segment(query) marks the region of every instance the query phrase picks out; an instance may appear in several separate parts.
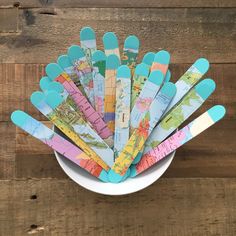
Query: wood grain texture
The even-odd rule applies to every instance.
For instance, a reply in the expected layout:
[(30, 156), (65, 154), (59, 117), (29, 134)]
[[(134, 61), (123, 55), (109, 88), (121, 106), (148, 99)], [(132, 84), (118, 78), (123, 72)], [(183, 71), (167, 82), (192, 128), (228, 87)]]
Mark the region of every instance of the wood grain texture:
[(233, 0), (226, 0), (228, 1), (220, 0), (197, 0), (199, 1), (191, 0), (145, 0), (147, 1), (139, 0), (129, 0), (131, 1), (121, 0), (117, 1), (117, 0), (69, 0), (66, 1), (62, 0), (22, 0), (18, 1), (6, 0), (0, 0), (0, 6), (4, 7), (13, 8), (11, 7), (28, 8), (53, 7), (60, 8), (70, 8), (74, 7), (76, 8), (89, 7), (93, 7), (100, 8), (98, 7), (109, 8), (134, 8), (132, 7), (141, 8), (154, 8), (171, 7), (175, 8), (190, 7), (195, 8), (202, 7), (200, 8), (214, 7), (218, 8), (225, 7), (236, 7), (236, 2)]
[(0, 13), (0, 33), (17, 33), (19, 31), (18, 27), (19, 22), (18, 21), (18, 9), (16, 8), (12, 8), (14, 9), (1, 9)]
[(167, 179), (163, 178), (146, 189), (140, 192), (126, 196), (112, 197), (99, 195), (88, 191), (77, 185), (70, 180), (55, 180), (51, 179), (31, 180), (23, 180), (1, 181), (0, 211), (5, 213), (0, 215), (0, 235), (55, 235), (82, 236), (86, 235), (93, 236), (116, 236), (153, 235), (172, 236), (179, 235), (183, 236), (196, 235), (221, 235), (234, 236), (236, 232), (235, 222), (236, 220), (236, 208), (235, 204), (236, 192), (236, 179)]
[(172, 63), (189, 63), (193, 60), (192, 55), (196, 57), (206, 57), (213, 63), (236, 63), (236, 53), (234, 49), (236, 48), (236, 13), (235, 8), (229, 8), (225, 9), (215, 8), (202, 9), (194, 8), (172, 9), (166, 8), (165, 10), (157, 8), (153, 9), (146, 8), (144, 9), (134, 8), (130, 9), (106, 8), (72, 8), (48, 9), (40, 8), (38, 9), (29, 9), (19, 10), (22, 28), (22, 30), (20, 34), (0, 37), (0, 62), (19, 63), (47, 63), (56, 59), (59, 54), (63, 54), (70, 45), (79, 43), (79, 32), (82, 27), (88, 25), (94, 28), (97, 33), (98, 43), (99, 48), (102, 48), (101, 41), (102, 34), (107, 31), (115, 31), (119, 36), (121, 48), (124, 40), (129, 34), (134, 34), (138, 36), (142, 44), (141, 51), (141, 56), (144, 52), (151, 51), (157, 51), (164, 48), (172, 53)]

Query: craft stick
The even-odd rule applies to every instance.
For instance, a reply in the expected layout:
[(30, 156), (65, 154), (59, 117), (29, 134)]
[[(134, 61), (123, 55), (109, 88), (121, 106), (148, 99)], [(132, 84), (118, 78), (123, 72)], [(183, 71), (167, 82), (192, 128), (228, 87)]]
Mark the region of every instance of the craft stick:
[(170, 61), (170, 55), (167, 51), (163, 50), (160, 51), (155, 54), (155, 55), (153, 63), (151, 67), (151, 71), (160, 70), (164, 75), (165, 76), (167, 72)]
[(109, 167), (96, 153), (72, 128), (63, 118), (58, 112), (53, 110), (46, 102), (46, 95), (41, 92), (37, 91), (32, 94), (30, 99), (32, 104), (46, 117), (59, 129), (69, 138), (85, 152), (86, 154), (103, 168), (108, 171)]
[(139, 124), (145, 115), (148, 111), (151, 104), (159, 90), (163, 82), (164, 76), (161, 71), (154, 71), (150, 73), (150, 74), (147, 81), (146, 81), (140, 94), (135, 103), (131, 112), (130, 123), (130, 129), (132, 135), (133, 130), (138, 127)]
[(60, 120), (62, 120), (67, 123), (71, 130), (72, 130), (79, 135), (79, 136), (110, 168), (113, 165), (114, 161), (114, 154), (113, 152), (105, 142), (92, 128), (86, 121), (83, 117), (82, 113), (76, 111), (65, 101), (63, 99), (58, 93), (54, 91), (50, 91), (46, 96), (46, 102), (53, 110), (54, 112), (50, 115), (52, 115), (52, 119), (54, 119), (54, 113), (62, 119)]
[(51, 82), (52, 82), (50, 78), (46, 76), (42, 77), (40, 80), (39, 85), (42, 91), (46, 90), (46, 89)]
[(62, 155), (94, 176), (105, 182), (108, 182), (107, 176), (107, 172), (99, 165), (87, 155), (80, 149), (47, 127), (42, 123), (36, 120), (23, 111), (17, 110), (12, 113), (11, 118), (12, 122), (16, 125), (37, 139), (41, 141), (50, 147), (54, 150)]
[(97, 50), (97, 51), (93, 53), (92, 57), (93, 69), (93, 73), (94, 91), (95, 107), (96, 111), (100, 114), (101, 117), (104, 117), (104, 106), (105, 86), (105, 77), (106, 61), (106, 57), (103, 51)]
[(149, 110), (139, 124), (139, 127), (136, 129), (134, 131), (127, 143), (116, 159), (114, 164), (111, 169), (108, 173), (108, 177), (111, 182), (118, 182), (123, 179), (121, 178), (126, 172), (134, 159), (138, 153), (142, 148), (146, 140), (166, 109), (168, 105), (174, 96), (176, 92), (176, 88), (174, 84), (170, 82), (165, 83), (155, 98), (152, 103)]
[(132, 109), (136, 101), (136, 100), (140, 94), (140, 92), (141, 92), (145, 82), (147, 80), (149, 73), (149, 68), (146, 64), (142, 63), (140, 64), (138, 64), (135, 69), (132, 81), (132, 92), (131, 105), (131, 109)]
[(104, 51), (107, 57), (110, 55), (115, 54), (118, 58), (120, 61), (120, 57), (119, 46), (117, 35), (116, 37), (115, 33), (111, 32), (108, 32), (103, 35), (103, 39)]
[(155, 54), (154, 52), (149, 52), (145, 54), (142, 60), (142, 63), (146, 64), (150, 69), (152, 65), (154, 60)]
[(87, 61), (92, 68), (92, 57), (93, 53), (97, 50), (96, 40), (96, 36), (94, 30), (90, 27), (85, 27), (81, 29), (80, 34), (80, 43), (81, 47), (86, 55)]
[(82, 93), (85, 96), (87, 96), (82, 85), (81, 84), (80, 79), (76, 71), (76, 69), (71, 62), (69, 57), (67, 56), (69, 55), (62, 55), (58, 57), (57, 62), (60, 67), (65, 71), (77, 87)]
[(205, 58), (201, 58), (197, 60), (196, 60), (192, 66), (185, 72), (175, 84), (177, 88), (177, 92), (174, 98), (166, 111), (164, 115), (174, 107), (184, 96), (197, 82), (199, 82), (203, 75), (208, 71), (209, 67), (209, 63)]
[(126, 38), (124, 44), (123, 53), (121, 59), (122, 65), (127, 65), (130, 69), (133, 75), (133, 70), (134, 70), (136, 65), (139, 48), (139, 40), (136, 36), (132, 35)]
[(171, 71), (168, 69), (165, 76), (164, 81), (164, 83), (169, 82), (171, 78)]
[(142, 156), (142, 153), (146, 153), (155, 147), (168, 137), (172, 133), (198, 109), (202, 106), (202, 105), (207, 99), (214, 91), (216, 86), (214, 81), (210, 79), (206, 79), (198, 83), (194, 88), (193, 87), (190, 91), (181, 101), (178, 105), (173, 108), (167, 115), (163, 117), (161, 121), (153, 130), (146, 142), (145, 145), (144, 151), (139, 153), (135, 159), (132, 164), (137, 164), (140, 160)]
[(69, 47), (68, 51), (68, 55), (70, 59), (79, 78), (80, 82), (83, 87), (84, 91), (88, 98), (92, 106), (94, 106), (94, 96), (93, 83), (92, 68), (89, 64), (83, 51), (82, 48), (76, 45), (72, 45), (74, 46)]
[(116, 93), (115, 95), (116, 89), (116, 71), (120, 64), (120, 62), (117, 56), (113, 54), (107, 57), (106, 62), (105, 82), (105, 88), (104, 107), (104, 119), (107, 124), (107, 125), (112, 132), (114, 132), (115, 126), (115, 111)]
[(126, 144), (129, 139), (129, 131), (130, 115), (130, 111), (131, 89), (131, 72), (128, 66), (124, 65), (122, 65), (117, 69), (116, 84), (116, 100), (115, 119), (115, 123), (114, 144), (114, 154), (115, 158), (117, 157)]
[(56, 81), (60, 82), (70, 95), (78, 107), (83, 113), (86, 118), (97, 132), (108, 144), (112, 142), (112, 133), (103, 120), (100, 115), (99, 115), (88, 101), (87, 99), (76, 86), (66, 73), (56, 64), (55, 63), (51, 63), (46, 66), (46, 72), (49, 78)]
[(220, 105), (214, 106), (206, 112), (201, 115), (190, 123), (167, 139), (156, 147), (144, 155), (141, 160), (138, 164), (131, 167), (131, 178), (141, 173), (149, 168), (180, 147), (198, 135), (223, 118), (226, 112), (224, 107)]

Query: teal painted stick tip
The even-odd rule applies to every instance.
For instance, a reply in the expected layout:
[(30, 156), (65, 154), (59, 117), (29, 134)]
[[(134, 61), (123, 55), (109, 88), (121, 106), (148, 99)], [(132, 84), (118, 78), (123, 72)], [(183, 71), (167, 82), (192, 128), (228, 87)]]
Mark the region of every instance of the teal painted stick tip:
[(30, 117), (28, 114), (20, 110), (15, 110), (17, 111), (12, 112), (11, 117), (12, 122), (17, 126), (20, 127), (24, 126), (24, 125)]
[(108, 32), (103, 35), (103, 40), (104, 48), (108, 50), (115, 49), (115, 48), (119, 48), (118, 41), (118, 39), (114, 32)]
[(30, 99), (31, 102), (35, 107), (39, 107), (37, 106), (46, 98), (44, 93), (40, 91), (36, 91), (31, 94)]
[(208, 70), (210, 65), (208, 60), (204, 58), (200, 58), (196, 60), (193, 65), (203, 74), (205, 74)]
[(135, 49), (135, 50), (139, 49), (139, 45), (140, 43), (138, 38), (134, 35), (132, 35), (128, 36), (125, 40), (124, 44), (124, 48), (128, 49), (127, 48)]
[(98, 178), (104, 182), (109, 182), (108, 175), (106, 171), (104, 170), (102, 170), (99, 176), (100, 177)]
[(166, 50), (162, 50), (158, 52), (155, 54), (154, 62), (157, 62), (161, 64), (168, 65), (170, 62), (170, 56), (169, 52), (165, 51)]
[(166, 75), (165, 76), (165, 80), (164, 78), (165, 82), (169, 82), (171, 78), (171, 73), (169, 69), (168, 68)]
[(121, 182), (124, 177), (125, 176), (122, 176), (118, 174), (111, 169), (110, 169), (108, 173), (108, 176), (109, 182), (116, 183), (117, 183)]
[(164, 75), (163, 74), (160, 70), (155, 70), (157, 71), (152, 71), (149, 76), (148, 78), (148, 82), (149, 81), (157, 85), (161, 85), (164, 79)]
[(131, 177), (131, 178), (136, 176), (137, 174), (135, 165), (131, 165), (130, 169), (130, 173), (129, 177)]
[(225, 116), (226, 112), (226, 110), (224, 106), (220, 105), (216, 105), (214, 106), (207, 111), (210, 116), (214, 122), (216, 122), (223, 118)]
[(52, 82), (49, 77), (45, 76), (41, 78), (39, 84), (42, 91), (48, 90), (47, 89), (50, 83), (52, 83)]
[(211, 79), (205, 79), (203, 80), (196, 85), (194, 89), (195, 89), (197, 93), (201, 96), (203, 100), (205, 100), (212, 94), (216, 87), (216, 86), (215, 82)]
[(83, 27), (80, 32), (80, 39), (81, 41), (90, 40), (95, 40), (96, 37), (95, 32), (91, 27)]
[(67, 68), (68, 67), (72, 66), (72, 64), (68, 56), (69, 55), (60, 55), (57, 60), (58, 65), (63, 69)]
[(48, 85), (47, 90), (48, 91), (56, 91), (58, 93), (63, 93), (64, 92), (64, 88), (62, 84), (58, 82), (54, 81), (52, 83)]
[(81, 47), (77, 45), (73, 45), (69, 47), (67, 53), (69, 57), (72, 62), (81, 58), (85, 57), (85, 55)]
[(106, 69), (117, 69), (120, 65), (120, 61), (118, 57), (114, 54), (112, 54), (108, 56), (106, 60)]
[(139, 152), (133, 161), (132, 164), (133, 165), (137, 164), (141, 159), (143, 153), (141, 152)]
[(47, 65), (45, 69), (47, 76), (52, 80), (56, 79), (56, 78), (64, 72), (63, 70), (58, 64), (54, 63), (51, 63)]
[(153, 62), (155, 57), (155, 53), (153, 52), (149, 52), (145, 54), (142, 60), (142, 64), (143, 63), (149, 66), (150, 67), (151, 66)]
[(106, 56), (104, 52), (100, 50), (95, 51), (92, 55), (92, 59), (94, 63), (98, 62), (99, 61), (106, 61)]
[(115, 77), (120, 78), (131, 78), (131, 73), (129, 67), (126, 65), (122, 65), (118, 67), (117, 72), (117, 76)]
[(53, 109), (55, 109), (57, 107), (64, 101), (61, 95), (54, 91), (49, 91), (46, 96), (46, 103)]
[(162, 87), (160, 92), (163, 94), (167, 95), (169, 97), (174, 97), (176, 93), (177, 89), (175, 84), (171, 82), (166, 82)]
[(135, 74), (138, 75), (145, 76), (147, 77), (149, 73), (149, 68), (145, 63), (141, 63), (137, 65), (135, 69)]

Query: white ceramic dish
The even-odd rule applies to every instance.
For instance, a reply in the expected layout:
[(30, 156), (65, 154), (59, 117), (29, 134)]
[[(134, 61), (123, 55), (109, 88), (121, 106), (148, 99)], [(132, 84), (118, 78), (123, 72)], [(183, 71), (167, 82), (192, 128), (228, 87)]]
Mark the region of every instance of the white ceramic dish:
[[(68, 176), (74, 181), (81, 186), (89, 190), (100, 194), (109, 195), (123, 195), (133, 193), (141, 190), (149, 186), (162, 176), (167, 169), (174, 158), (175, 152), (172, 153), (151, 168), (139, 175), (134, 178), (129, 178), (123, 182), (117, 184), (109, 183), (104, 183), (88, 173), (84, 170), (73, 163), (69, 160), (64, 157), (59, 153), (55, 152), (55, 156), (61, 167)], [(57, 129), (54, 130), (62, 135)]]

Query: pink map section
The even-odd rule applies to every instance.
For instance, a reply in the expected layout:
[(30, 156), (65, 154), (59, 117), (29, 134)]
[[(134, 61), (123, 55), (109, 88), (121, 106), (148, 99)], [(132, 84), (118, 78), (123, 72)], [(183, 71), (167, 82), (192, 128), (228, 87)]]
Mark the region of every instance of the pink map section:
[(108, 138), (108, 137), (112, 136), (112, 133), (103, 120), (100, 115), (99, 115), (88, 101), (87, 99), (76, 86), (72, 80), (68, 80), (62, 75), (61, 75), (55, 79), (55, 81), (60, 82), (68, 92), (71, 96), (77, 105), (79, 109), (83, 112), (85, 116), (100, 136), (104, 139)]
[(136, 166), (136, 174), (139, 174), (153, 165), (165, 157), (169, 154), (174, 151), (186, 142), (192, 138), (192, 136), (190, 132), (190, 128), (191, 127), (187, 126), (180, 130), (165, 141), (163, 142), (155, 148), (151, 150), (144, 155), (143, 155), (141, 160)]

